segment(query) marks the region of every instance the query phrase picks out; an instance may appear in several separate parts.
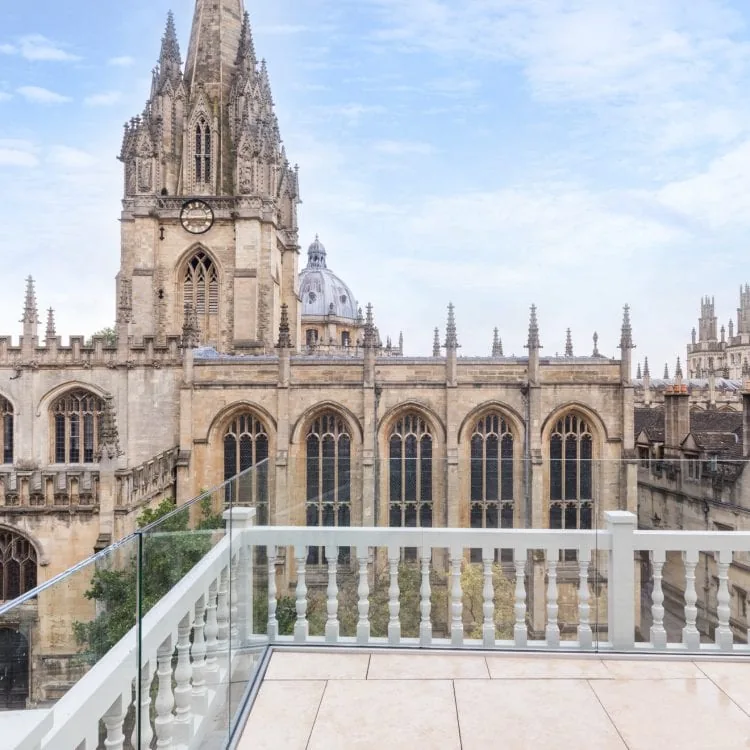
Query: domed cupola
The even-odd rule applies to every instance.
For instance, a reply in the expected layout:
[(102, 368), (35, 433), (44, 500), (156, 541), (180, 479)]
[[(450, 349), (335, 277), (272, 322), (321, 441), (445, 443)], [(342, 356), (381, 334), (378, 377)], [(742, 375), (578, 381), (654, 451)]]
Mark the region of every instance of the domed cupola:
[(325, 247), (317, 235), (314, 241), (308, 248), (308, 266), (299, 273), (299, 292), (301, 300), (301, 314), (303, 319), (307, 317), (320, 318), (330, 316), (356, 322), (358, 309), (357, 302), (348, 286), (330, 270), (327, 268)]

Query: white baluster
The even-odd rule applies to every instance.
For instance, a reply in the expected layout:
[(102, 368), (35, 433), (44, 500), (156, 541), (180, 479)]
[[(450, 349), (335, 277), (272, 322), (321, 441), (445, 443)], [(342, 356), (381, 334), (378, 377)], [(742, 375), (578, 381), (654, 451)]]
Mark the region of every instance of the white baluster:
[(693, 550), (683, 553), (685, 572), (686, 585), (685, 590), (685, 616), (686, 624), (683, 630), (683, 642), (689, 650), (698, 650), (700, 647), (700, 635), (696, 627), (697, 613), (697, 595), (695, 585), (695, 570), (698, 560), (699, 555), (697, 551)]
[(307, 607), (307, 595), (308, 591), (306, 583), (306, 567), (307, 549), (305, 545), (300, 546), (298, 544), (295, 548), (295, 558), (297, 569), (296, 602), (296, 609), (297, 617), (294, 628), (294, 637), (296, 642), (306, 642), (308, 637), (309, 629), (309, 624), (306, 617)]
[(431, 548), (422, 546), (420, 555), (421, 571), (420, 602), (420, 645), (425, 646), (431, 645), (432, 639), (431, 604), (430, 568), (431, 556)]
[(238, 647), (244, 646), (253, 635), (252, 596), (252, 578), (253, 552), (247, 545), (242, 544), (238, 557), (238, 566), (236, 578), (236, 586), (232, 589), (233, 599), (233, 613), (236, 600), (236, 613), (233, 619), (233, 630), (236, 630), (238, 639), (237, 643)]
[(665, 649), (667, 645), (667, 635), (664, 625), (664, 595), (662, 586), (663, 574), (663, 568), (666, 558), (665, 551), (661, 550), (656, 550), (651, 552), (651, 556), (653, 575), (652, 608), (651, 606), (652, 618), (652, 625), (650, 629), (650, 639), (652, 646), (656, 649)]
[[(151, 685), (153, 678), (153, 667), (151, 661), (147, 661), (142, 665), (140, 673), (140, 705), (136, 705), (136, 721), (131, 741), (134, 748), (142, 750), (149, 750), (153, 736), (150, 714), (151, 694)], [(138, 743), (138, 732), (140, 722), (140, 746)]]
[(126, 713), (124, 709), (128, 702), (124, 701), (124, 696), (120, 695), (115, 701), (103, 717), (103, 722), (106, 729), (106, 738), (104, 742), (104, 747), (108, 750), (124, 750), (125, 735), (123, 733), (123, 725)]
[(268, 613), (267, 634), (269, 642), (273, 643), (277, 640), (279, 632), (277, 616), (276, 618), (277, 604), (276, 567), (277, 559), (277, 550), (275, 546), (268, 546)]
[(731, 612), (730, 605), (730, 594), (728, 584), (728, 575), (729, 567), (732, 561), (732, 551), (727, 551), (717, 552), (717, 561), (719, 584), (717, 595), (717, 606), (718, 626), (715, 633), (715, 644), (722, 650), (730, 652), (733, 648), (733, 633), (729, 624)]
[(337, 569), (338, 551), (338, 547), (334, 545), (327, 545), (325, 549), (328, 566), (327, 607), (327, 619), (325, 629), (326, 642), (331, 643), (337, 643), (339, 638), (338, 601)]
[(526, 550), (514, 550), (515, 584), (515, 594), (514, 613), (515, 617), (514, 630), (514, 640), (516, 646), (523, 647), (527, 645), (528, 634), (525, 620), (526, 618), (526, 599), (525, 582)]
[(368, 573), (369, 549), (367, 546), (361, 547), (357, 546), (357, 556), (359, 568), (358, 603), (357, 644), (367, 644), (370, 638), (369, 603), (369, 588)]
[(560, 631), (558, 623), (558, 600), (557, 573), (559, 550), (551, 548), (547, 550), (547, 622), (545, 630), (545, 636), (548, 647), (555, 648), (559, 647), (560, 643)]
[(155, 733), (157, 737), (156, 748), (171, 748), (172, 744), (174, 718), (172, 712), (174, 705), (174, 698), (172, 690), (172, 659), (173, 649), (172, 636), (168, 636), (157, 650), (157, 668), (158, 690), (155, 702), (156, 717), (154, 723)]
[(401, 634), (400, 613), (400, 591), (398, 579), (398, 570), (400, 559), (400, 547), (389, 546), (388, 551), (389, 577), (389, 587), (388, 591), (389, 599), (389, 613), (388, 636), (389, 644), (396, 645), (400, 643)]
[(229, 608), (229, 567), (225, 567), (220, 574), (216, 612), (218, 629), (217, 634), (217, 652), (220, 668), (224, 669), (228, 668), (229, 622), (230, 611)]
[(190, 657), (190, 633), (191, 627), (190, 616), (186, 615), (180, 622), (178, 626), (177, 653), (177, 663), (174, 671), (175, 687), (174, 691), (175, 707), (174, 737), (179, 744), (188, 745), (192, 736), (193, 723), (192, 706), (192, 692), (191, 679), (193, 672)]
[(206, 683), (209, 685), (214, 685), (218, 683), (218, 675), (219, 667), (217, 659), (218, 643), (217, 636), (218, 632), (217, 611), (217, 597), (218, 581), (215, 580), (210, 584), (209, 589), (208, 599), (206, 603), (206, 621), (204, 630), (206, 643), (206, 656), (205, 669)]
[(459, 646), (463, 645), (464, 632), (463, 623), (463, 595), (461, 583), (461, 573), (462, 549), (455, 547), (451, 549), (451, 641), (453, 646)]
[(193, 640), (191, 648), (193, 679), (192, 677), (192, 696), (193, 710), (196, 714), (205, 716), (208, 708), (208, 695), (205, 678), (206, 660), (206, 647), (204, 634), (205, 622), (205, 596), (201, 596), (196, 603), (194, 619), (192, 626), (193, 630)]
[(239, 644), (240, 631), (238, 619), (238, 601), (240, 592), (238, 589), (238, 572), (240, 556), (239, 549), (232, 559), (230, 567), (229, 582), (229, 648), (230, 666), (232, 662), (232, 650), (238, 648)]
[(590, 549), (582, 548), (579, 552), (579, 588), (578, 592), (579, 610), (578, 640), (581, 648), (586, 649), (591, 648), (593, 643), (592, 630), (590, 624), (590, 592), (589, 588), (588, 575), (591, 553)]
[(494, 620), (495, 614), (493, 572), (493, 550), (484, 549), (482, 558), (483, 570), (483, 624), (482, 629), (484, 646), (488, 648), (495, 646), (496, 629)]

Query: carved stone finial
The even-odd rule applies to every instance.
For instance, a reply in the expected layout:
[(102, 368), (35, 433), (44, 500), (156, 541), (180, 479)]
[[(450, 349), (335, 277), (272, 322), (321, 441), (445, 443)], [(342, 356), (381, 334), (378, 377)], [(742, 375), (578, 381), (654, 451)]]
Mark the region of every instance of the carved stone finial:
[(675, 379), (681, 381), (683, 378), (683, 374), (682, 370), (680, 357), (678, 355), (677, 359), (675, 373)]
[(441, 355), (440, 335), (438, 326), (434, 329), (433, 352), (433, 357), (440, 357)]
[(593, 348), (592, 357), (601, 357), (600, 350), (599, 352), (598, 346), (599, 336), (596, 330), (593, 335)]
[(56, 336), (55, 319), (54, 312), (53, 308), (48, 308), (47, 314), (46, 339), (54, 339)]
[(633, 349), (634, 347), (632, 335), (632, 329), (630, 317), (630, 309), (629, 305), (625, 305), (623, 309), (623, 321), (622, 323), (620, 349)]
[(532, 305), (530, 311), (530, 319), (528, 333), (528, 339), (526, 347), (530, 350), (541, 348), (539, 334), (539, 329), (537, 317), (537, 309), (535, 305)]
[(182, 336), (182, 344), (183, 348), (187, 349), (198, 348), (200, 341), (200, 331), (197, 314), (194, 306), (190, 303), (186, 303), (184, 311), (184, 320)]
[(492, 353), (492, 357), (503, 357), (503, 350), (502, 341), (499, 335), (499, 329), (495, 326), (493, 334)]
[(668, 380), (669, 378), (669, 374), (668, 365), (669, 364), (665, 363), (663, 379)]
[(35, 290), (35, 283), (33, 277), (29, 276), (26, 280), (26, 288), (23, 317), (21, 323), (35, 325), (39, 323), (38, 316), (38, 311)]
[(364, 332), (364, 348), (375, 348), (377, 345), (377, 334), (374, 323), (373, 308), (372, 304), (368, 303), (366, 307), (366, 314)]
[(453, 303), (449, 303), (448, 308), (448, 314), (446, 332), (445, 348), (449, 350), (456, 350), (459, 346), (457, 336), (457, 332), (455, 318), (455, 309)]
[(257, 64), (257, 59), (250, 22), (249, 13), (245, 12), (244, 14), (236, 62), (236, 66), (254, 70)]
[(278, 349), (292, 349), (292, 343), (290, 333), (290, 327), (287, 303), (283, 303), (281, 307), (281, 314), (279, 328), (279, 336), (277, 346)]
[(113, 394), (107, 393), (104, 398), (104, 406), (100, 430), (98, 458), (100, 461), (105, 458), (113, 459), (122, 454), (119, 443), (119, 438)]
[(648, 357), (645, 357), (644, 360), (643, 377), (646, 378), (650, 378), (650, 373), (649, 368)]
[(571, 329), (567, 328), (566, 333), (565, 357), (570, 357), (574, 356)]
[(636, 378), (638, 380), (642, 379), (642, 373), (640, 361), (637, 365)]

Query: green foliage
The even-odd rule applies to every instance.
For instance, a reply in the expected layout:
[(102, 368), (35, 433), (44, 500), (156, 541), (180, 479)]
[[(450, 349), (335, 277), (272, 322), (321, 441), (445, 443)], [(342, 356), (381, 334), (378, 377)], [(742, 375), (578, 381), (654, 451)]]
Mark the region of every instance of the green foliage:
[[(221, 516), (214, 515), (210, 506), (201, 504), (201, 519), (191, 528), (189, 507), (165, 519), (175, 508), (174, 500), (167, 498), (156, 507), (144, 510), (137, 518), (137, 524), (140, 529), (160, 520), (154, 528), (143, 534), (141, 570), (141, 591), (140, 611), (143, 616), (205, 556), (212, 546), (212, 530), (222, 527)], [(85, 597), (97, 603), (97, 615), (91, 622), (75, 622), (73, 627), (77, 643), (86, 650), (93, 661), (98, 660), (135, 625), (138, 608), (137, 594), (139, 566), (136, 553), (131, 553), (118, 565), (111, 559), (95, 572)]]
[[(111, 327), (106, 327), (99, 330), (94, 333), (93, 336), (102, 336), (105, 338), (105, 345), (110, 346), (117, 346), (117, 334), (115, 328)], [(87, 342), (89, 345), (93, 342), (93, 337)]]

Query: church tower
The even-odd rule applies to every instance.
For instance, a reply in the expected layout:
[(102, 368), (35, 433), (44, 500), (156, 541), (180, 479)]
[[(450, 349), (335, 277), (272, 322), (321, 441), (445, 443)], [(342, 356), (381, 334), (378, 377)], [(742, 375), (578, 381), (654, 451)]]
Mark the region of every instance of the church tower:
[(265, 61), (258, 62), (248, 16), (241, 0), (196, 0), (191, 36), (184, 70), (173, 17), (169, 14), (149, 98), (143, 113), (126, 124), (121, 155), (125, 171), (121, 263), (118, 279), (119, 310), (128, 310), (127, 321), (119, 319), (134, 337), (180, 335), (187, 315), (197, 322), (199, 342), (223, 352), (260, 353), (273, 351), (283, 304), (287, 305), (293, 347), (299, 347), (298, 246), (297, 206), (299, 202), (298, 169), (289, 165), (281, 140)]

